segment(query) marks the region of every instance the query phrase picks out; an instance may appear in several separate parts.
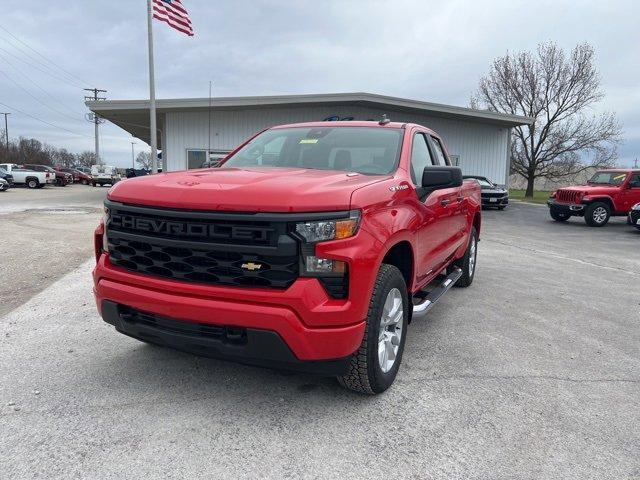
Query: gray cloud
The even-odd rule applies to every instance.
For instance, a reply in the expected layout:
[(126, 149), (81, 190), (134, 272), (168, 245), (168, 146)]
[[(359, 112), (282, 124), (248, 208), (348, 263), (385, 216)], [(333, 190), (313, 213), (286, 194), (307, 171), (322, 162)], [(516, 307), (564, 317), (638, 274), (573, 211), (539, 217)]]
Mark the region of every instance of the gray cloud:
[[(157, 92), (159, 97), (207, 96), (209, 79), (214, 82), (214, 96), (366, 91), (464, 106), (492, 59), (510, 50), (534, 49), (538, 43), (552, 39), (567, 49), (585, 40), (595, 46), (606, 97), (597, 110), (616, 111), (625, 131), (625, 142), (620, 149), (621, 161), (628, 164), (640, 153), (640, 31), (637, 27), (640, 5), (634, 1), (590, 2), (485, 2), (459, 1), (439, 2), (410, 1), (237, 1), (182, 0), (190, 12), (197, 35), (190, 39), (161, 24), (155, 23)], [(145, 0), (53, 2), (42, 0), (5, 0), (0, 24), (90, 85), (108, 89), (109, 99), (142, 98), (148, 95)], [(44, 106), (0, 74), (0, 101), (85, 136), (73, 136), (16, 113), (11, 116), (10, 134), (38, 137), (50, 143), (75, 150), (92, 149), (92, 126), (84, 121), (83, 93), (76, 82), (62, 82), (22, 62), (29, 59), (11, 44), (17, 43), (0, 30), (0, 69), (41, 100), (63, 110), (72, 119)], [(117, 127), (105, 125), (101, 138), (107, 161), (123, 165), (130, 161), (130, 137)], [(17, 68), (47, 91), (50, 97), (19, 74)]]

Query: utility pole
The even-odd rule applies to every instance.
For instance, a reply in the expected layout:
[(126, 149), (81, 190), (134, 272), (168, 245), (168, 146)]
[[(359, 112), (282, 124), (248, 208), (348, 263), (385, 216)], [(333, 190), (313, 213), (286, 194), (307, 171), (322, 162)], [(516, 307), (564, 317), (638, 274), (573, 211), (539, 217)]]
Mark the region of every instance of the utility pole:
[[(100, 164), (99, 137), (99, 124), (104, 121), (96, 114), (95, 113), (87, 115), (87, 120), (95, 124), (95, 148), (96, 162)], [(92, 93), (92, 95), (85, 96), (85, 101), (102, 101), (106, 100), (106, 97), (101, 97), (100, 94), (105, 93), (106, 95), (106, 90), (95, 88), (85, 88), (84, 90)]]
[(135, 165), (134, 148), (135, 142), (130, 142), (131, 144), (132, 163), (132, 168), (135, 169)]
[(7, 155), (7, 160), (8, 162), (9, 145), (8, 124), (7, 118), (10, 113), (11, 112), (0, 112), (0, 114), (3, 114), (5, 118), (5, 147)]
[(638, 160), (637, 157), (634, 161), (634, 168), (638, 168)]

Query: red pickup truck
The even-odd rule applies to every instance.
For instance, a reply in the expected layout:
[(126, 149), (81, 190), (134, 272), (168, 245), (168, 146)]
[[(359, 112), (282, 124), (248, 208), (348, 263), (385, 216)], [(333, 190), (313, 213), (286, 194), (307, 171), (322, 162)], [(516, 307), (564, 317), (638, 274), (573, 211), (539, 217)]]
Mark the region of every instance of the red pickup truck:
[(611, 216), (627, 216), (634, 205), (640, 202), (640, 170), (625, 169), (598, 170), (585, 185), (562, 188), (552, 193), (547, 203), (549, 208), (550, 216), (555, 220), (561, 222), (567, 221), (571, 216), (583, 216), (588, 226), (599, 227), (607, 224)]
[(383, 122), (325, 122), (279, 126), (263, 131), (239, 147), (216, 168), (162, 174), (129, 179), (112, 187), (105, 202), (105, 219), (94, 232), (97, 265), (93, 273), (95, 298), (102, 318), (120, 332), (143, 341), (168, 346), (201, 355), (334, 376), (347, 388), (370, 394), (382, 392), (392, 384), (400, 365), (409, 321), (422, 317), (452, 285), (467, 286), (473, 282), (481, 223), (480, 187), (475, 180), (463, 181), (460, 168), (451, 166), (444, 143), (436, 133), (419, 125)]

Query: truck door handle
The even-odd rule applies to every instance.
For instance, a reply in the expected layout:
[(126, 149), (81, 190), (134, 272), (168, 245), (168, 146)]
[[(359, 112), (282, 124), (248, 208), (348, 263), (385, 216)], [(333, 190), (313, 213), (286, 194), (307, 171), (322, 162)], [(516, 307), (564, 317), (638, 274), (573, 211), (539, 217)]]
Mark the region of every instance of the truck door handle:
[(443, 206), (447, 206), (450, 202), (450, 200), (448, 199), (442, 199), (440, 202), (441, 205)]

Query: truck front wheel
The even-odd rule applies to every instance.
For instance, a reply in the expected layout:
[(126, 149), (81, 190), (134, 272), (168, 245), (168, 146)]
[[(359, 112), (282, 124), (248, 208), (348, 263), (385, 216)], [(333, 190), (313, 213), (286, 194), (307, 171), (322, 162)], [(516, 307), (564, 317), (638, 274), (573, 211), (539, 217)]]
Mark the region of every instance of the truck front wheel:
[(570, 217), (571, 216), (565, 213), (562, 213), (558, 211), (552, 207), (549, 211), (550, 215), (552, 219), (558, 222), (563, 222), (568, 221)]
[(589, 205), (585, 210), (585, 214), (584, 218), (587, 225), (594, 227), (599, 227), (603, 226), (607, 224), (609, 220), (611, 211), (610, 207), (606, 203), (600, 202), (596, 202)]
[(344, 387), (364, 394), (378, 394), (389, 388), (394, 381), (400, 365), (404, 349), (410, 304), (406, 284), (400, 270), (395, 266), (383, 264), (378, 273), (368, 311), (364, 336), (360, 347), (351, 357), (349, 373), (338, 378), (339, 383)]

